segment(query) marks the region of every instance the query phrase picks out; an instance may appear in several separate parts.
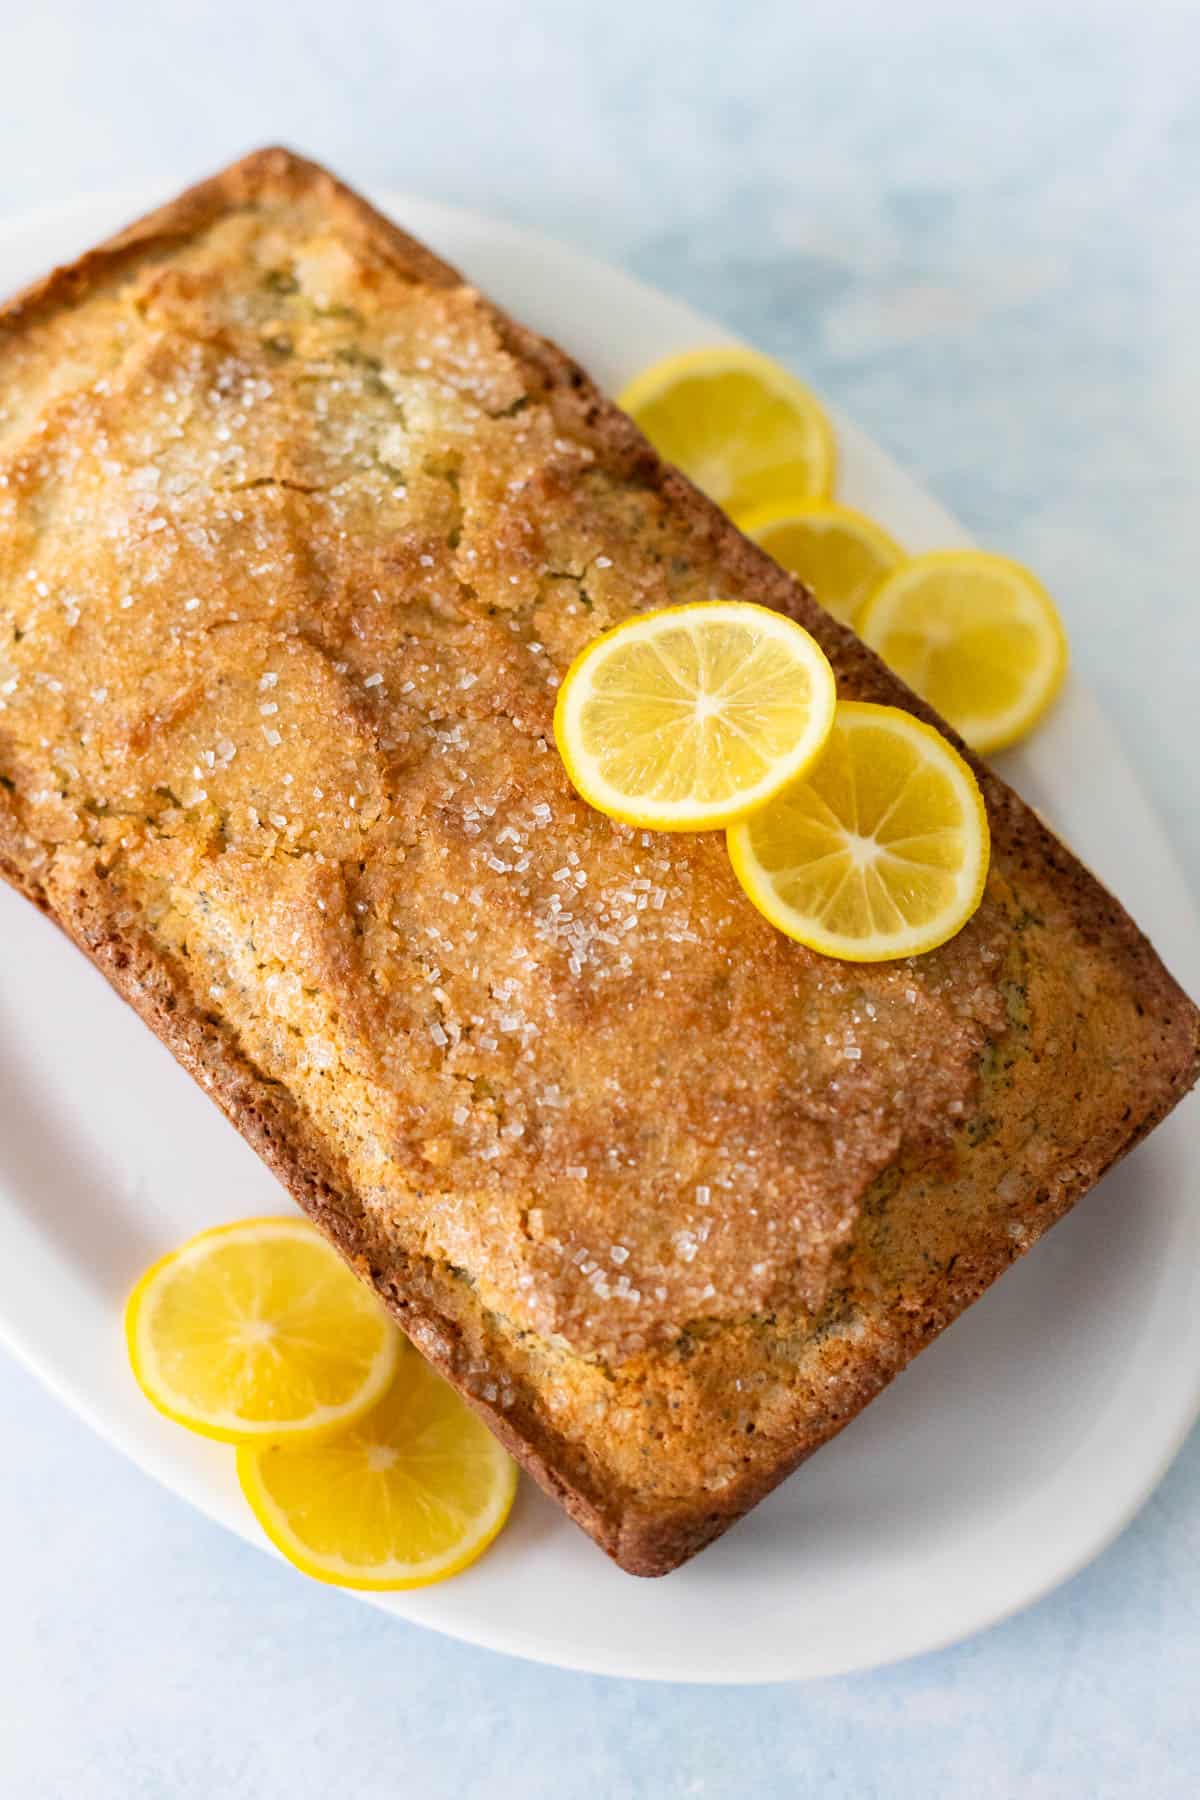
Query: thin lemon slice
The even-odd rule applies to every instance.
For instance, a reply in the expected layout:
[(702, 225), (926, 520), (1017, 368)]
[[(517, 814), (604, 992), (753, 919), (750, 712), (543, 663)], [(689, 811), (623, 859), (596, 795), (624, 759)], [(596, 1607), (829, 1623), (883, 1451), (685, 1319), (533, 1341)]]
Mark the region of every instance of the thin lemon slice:
[(698, 349), (662, 360), (638, 376), (620, 395), (620, 405), (629, 412), (657, 450), (721, 506), (735, 515), (771, 501), (827, 495), (832, 489), (837, 455), (832, 428), (820, 402), (802, 383), (772, 359), (744, 347), (724, 345)]
[(317, 1580), (362, 1589), (408, 1588), (429, 1584), (460, 1571), (480, 1555), (505, 1524), (515, 1494), (517, 1474), (514, 1462), (451, 1388), (406, 1345), (395, 1380), (376, 1409), (334, 1439), (317, 1443), (239, 1448), (237, 1463), (242, 1490), (267, 1535), (291, 1562)]
[(590, 805), (628, 823), (670, 832), (721, 827), (761, 805), (814, 760), (831, 728), (836, 701), (834, 676), (816, 640), (787, 617), (749, 603), (716, 601), (638, 615), (594, 640), (571, 665), (559, 690), (554, 723), (556, 739), (570, 779)]
[(841, 702), (829, 742), (816, 767), (763, 810), (729, 830), (728, 845), (735, 872), (750, 901), (782, 932), (822, 954), (849, 961), (880, 961), (926, 952), (954, 936), (976, 910), (983, 892), (990, 857), (986, 808), (972, 771), (943, 736), (900, 709), (863, 703)]
[(739, 518), (740, 528), (786, 569), (805, 583), (828, 612), (845, 624), (853, 626), (863, 604), (887, 574), (904, 561), (904, 552), (883, 528), (863, 513), (830, 501), (799, 503), (792, 501), (760, 507)]
[(147, 1398), (168, 1417), (202, 1435), (230, 1442), (319, 1436), (344, 1426), (374, 1405), (386, 1390), (397, 1361), (399, 1334), (379, 1303), (311, 1226), (299, 1219), (267, 1217), (205, 1231), (153, 1265), (136, 1285), (125, 1310), (127, 1342), (132, 1369)]
[(934, 552), (913, 559), (886, 578), (866, 604), (857, 626), (860, 634), (902, 678), (952, 724), (972, 748), (984, 754), (1008, 746), (1026, 734), (1051, 704), (1065, 678), (1068, 642), (1050, 595), (1025, 568), (1005, 558), (976, 550)]

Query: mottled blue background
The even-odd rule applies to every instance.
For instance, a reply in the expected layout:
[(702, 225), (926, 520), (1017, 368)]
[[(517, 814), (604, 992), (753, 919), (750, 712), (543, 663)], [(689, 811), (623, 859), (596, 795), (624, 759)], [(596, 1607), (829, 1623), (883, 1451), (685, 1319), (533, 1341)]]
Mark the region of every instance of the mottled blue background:
[[(1061, 600), (1080, 665), (1117, 721), (1143, 783), (1169, 824), (1194, 889), (1200, 887), (1200, 813), (1195, 766), (1200, 674), (1200, 16), (1194, 3), (946, 5), (933, 1), (758, 4), (422, 0), (276, 0), (243, 6), (46, 0), (0, 22), (0, 216), (108, 189), (182, 182), (256, 143), (282, 137), (368, 184), (406, 188), (538, 225), (673, 289), (794, 362), (952, 505), (983, 541), (1032, 562)], [(210, 1525), (134, 1472), (9, 1363), (0, 1361), (0, 1784), (5, 1800), (303, 1800), (323, 1794), (662, 1800), (760, 1795), (1183, 1800), (1200, 1792), (1200, 1441), (1194, 1438), (1141, 1518), (1097, 1564), (1044, 1604), (968, 1645), (889, 1672), (801, 1687), (719, 1690), (657, 1687), (559, 1674), (457, 1646), (306, 1583)]]

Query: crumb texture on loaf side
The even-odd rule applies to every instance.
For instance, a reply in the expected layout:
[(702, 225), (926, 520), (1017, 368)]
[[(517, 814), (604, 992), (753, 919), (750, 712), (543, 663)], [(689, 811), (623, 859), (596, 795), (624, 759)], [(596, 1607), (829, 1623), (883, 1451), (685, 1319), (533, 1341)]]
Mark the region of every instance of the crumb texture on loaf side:
[(1197, 1018), (1128, 918), (999, 781), (984, 772), (995, 856), (984, 906), (951, 945), (907, 963), (856, 968), (821, 959), (777, 935), (740, 895), (719, 837), (665, 838), (611, 823), (573, 796), (552, 746), (556, 683), (584, 643), (632, 611), (723, 596), (788, 609), (820, 637), (846, 693), (921, 708), (865, 650), (655, 456), (579, 371), (310, 164), (265, 151), (16, 301), (0, 319), (0, 854), (5, 870), (97, 959), (535, 1473), (624, 1565), (653, 1573), (690, 1555), (841, 1424), (1172, 1104), (1196, 1074)]

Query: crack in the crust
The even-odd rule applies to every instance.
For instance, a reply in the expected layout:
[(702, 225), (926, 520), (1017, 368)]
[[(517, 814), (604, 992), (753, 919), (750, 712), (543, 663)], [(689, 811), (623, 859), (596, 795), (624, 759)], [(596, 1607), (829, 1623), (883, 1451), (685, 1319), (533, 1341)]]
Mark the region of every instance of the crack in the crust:
[(597, 559), (593, 556), (579, 572), (554, 568), (547, 569), (542, 572), (541, 581), (563, 581), (573, 586), (580, 603), (588, 613), (592, 613), (595, 604), (585, 585), (586, 579)]
[[(341, 347), (333, 352), (334, 360), (362, 372), (371, 392), (388, 401), (401, 423), (407, 429), (403, 400), (395, 392), (391, 383), (407, 381), (428, 385), (444, 385), (459, 398), (470, 402), (470, 395), (451, 381), (436, 382), (428, 369), (398, 367), (349, 347)], [(496, 408), (479, 407), (479, 413), (493, 423), (517, 417), (533, 403), (533, 395), (522, 393), (504, 407)], [(329, 381), (343, 379), (340, 371), (320, 362), (306, 359), (294, 373), (297, 380)]]
[(532, 396), (527, 393), (523, 393), (505, 407), (494, 410), (483, 408), (484, 414), (491, 421), (500, 421), (516, 417), (527, 409), (532, 403)]
[(580, 570), (549, 568), (544, 571), (546, 577), (571, 581), (578, 584), (585, 582), (605, 552), (599, 551), (589, 558)]
[(270, 488), (278, 488), (303, 494), (328, 493), (335, 484), (304, 483), (285, 477), (264, 476), (237, 483), (221, 484), (216, 491), (227, 493), (240, 493), (257, 489)]

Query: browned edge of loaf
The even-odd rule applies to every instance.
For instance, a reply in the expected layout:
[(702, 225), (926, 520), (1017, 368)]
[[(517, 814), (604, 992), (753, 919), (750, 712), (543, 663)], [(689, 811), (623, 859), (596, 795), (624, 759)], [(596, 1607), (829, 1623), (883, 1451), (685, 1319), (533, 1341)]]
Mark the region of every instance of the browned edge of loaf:
[[(398, 1320), (541, 1486), (624, 1570), (641, 1576), (667, 1574), (721, 1534), (853, 1417), (923, 1348), (988, 1287), (1020, 1252), (961, 1257), (935, 1309), (914, 1320), (897, 1321), (885, 1350), (859, 1351), (808, 1434), (768, 1469), (754, 1469), (702, 1504), (646, 1510), (629, 1497), (600, 1489), (568, 1442), (544, 1424), (519, 1390), (515, 1405), (502, 1412), (458, 1381), (456, 1346), (461, 1333), (445, 1305), (447, 1276), (422, 1258), (380, 1263), (380, 1245), (318, 1148), (310, 1143), (286, 1092), (260, 1074), (193, 1005), (170, 963), (150, 941), (115, 934), (109, 921), (82, 910), (73, 926), (57, 917), (45, 894), (0, 855), (0, 873), (59, 923), (207, 1092), (351, 1265), (375, 1287)], [(558, 349), (490, 308), (505, 344), (537, 372), (545, 388), (571, 391), (588, 413), (590, 427), (620, 450), (638, 455), (638, 478), (657, 489), (700, 536), (731, 550), (762, 603), (787, 612), (838, 645), (840, 659), (873, 695), (928, 720), (959, 746), (980, 779), (994, 827), (1002, 823), (1010, 862), (1051, 872), (1069, 897), (1081, 931), (1114, 935), (1142, 983), (1145, 1010), (1162, 1021), (1160, 1080), (1141, 1100), (1141, 1110), (1118, 1122), (1052, 1188), (1031, 1224), (1032, 1242), (1163, 1118), (1200, 1075), (1200, 1016), (1122, 907), (1012, 792), (846, 628), (831, 620), (798, 583), (755, 546), (679, 472), (663, 464), (626, 415), (597, 393), (585, 373)], [(0, 310), (0, 331), (19, 330), (38, 314), (81, 302), (95, 281), (154, 250), (193, 237), (226, 211), (273, 195), (286, 198), (317, 190), (385, 254), (403, 279), (440, 286), (457, 285), (462, 277), (321, 167), (278, 147), (252, 153), (21, 292)]]

